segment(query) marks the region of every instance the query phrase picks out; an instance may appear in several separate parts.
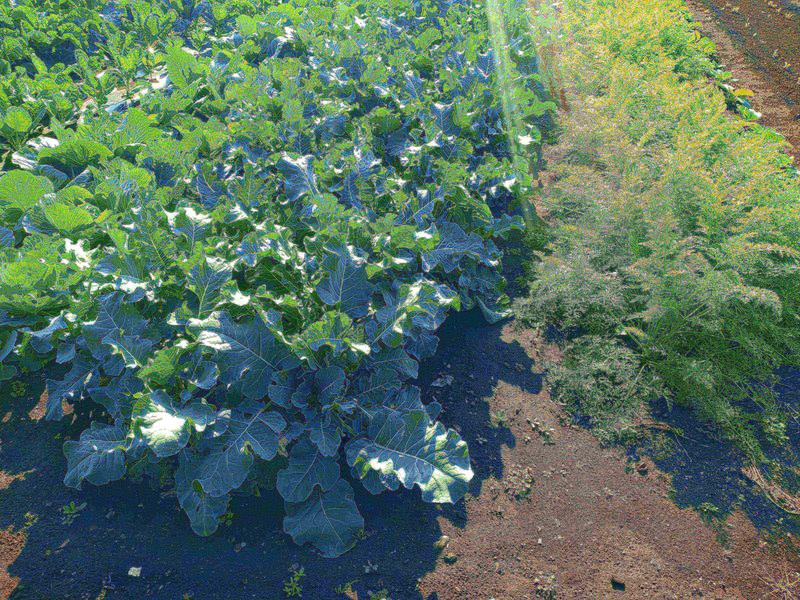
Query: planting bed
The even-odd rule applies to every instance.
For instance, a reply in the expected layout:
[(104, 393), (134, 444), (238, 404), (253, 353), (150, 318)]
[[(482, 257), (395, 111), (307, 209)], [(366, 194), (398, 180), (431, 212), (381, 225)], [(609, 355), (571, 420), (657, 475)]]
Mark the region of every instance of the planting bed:
[[(548, 348), (514, 323), (486, 325), (479, 314), (467, 313), (454, 318), (442, 328), (442, 348), (423, 371), (419, 384), (443, 405), (443, 421), (457, 428), (470, 445), (476, 472), (466, 504), (440, 510), (418, 501), (411, 492), (376, 497), (362, 494), (357, 498), (368, 525), (365, 539), (343, 557), (328, 560), (294, 545), (281, 530), (281, 512), (269, 498), (235, 497), (233, 522), (208, 539), (195, 537), (171, 498), (129, 480), (76, 493), (59, 484), (65, 466), (56, 435), (79, 427), (37, 422), (42, 412), (35, 395), (2, 404), (0, 465), (6, 486), (0, 493), (0, 562), (10, 564), (1, 588), (16, 600), (95, 599), (104, 591), (109, 600), (196, 598), (203, 599), (248, 598), (278, 598), (294, 564), (304, 567), (303, 597), (324, 600), (349, 597), (335, 589), (353, 581), (351, 598), (369, 598), (367, 591), (388, 590), (390, 598), (536, 600), (536, 589), (546, 590), (549, 575), (555, 575), (559, 598), (577, 599), (613, 597), (612, 579), (625, 585), (625, 598), (685, 598), (702, 593), (709, 598), (759, 598), (786, 575), (800, 568), (797, 559), (765, 542), (743, 514), (731, 518), (724, 546), (693, 509), (679, 509), (669, 498), (669, 477), (648, 463), (628, 469), (622, 452), (602, 448), (589, 432), (572, 425), (542, 389), (538, 365)], [(713, 459), (727, 449), (688, 445), (684, 458), (698, 472), (721, 468)], [(86, 502), (71, 524), (65, 524), (61, 506)], [(731, 492), (748, 492), (747, 484), (730, 469)], [(444, 549), (434, 547), (444, 533), (451, 539)], [(128, 576), (129, 567), (142, 567), (140, 578)], [(679, 495), (687, 489), (683, 481), (675, 479)]]

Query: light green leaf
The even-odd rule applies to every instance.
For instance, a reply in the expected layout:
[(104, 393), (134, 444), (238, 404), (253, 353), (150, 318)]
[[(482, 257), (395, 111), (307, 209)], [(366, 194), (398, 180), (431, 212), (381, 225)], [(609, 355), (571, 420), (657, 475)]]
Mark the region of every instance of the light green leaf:
[(47, 178), (35, 175), (27, 171), (19, 170), (13, 170), (0, 177), (0, 208), (5, 214), (7, 220), (16, 220), (38, 203), (44, 195), (53, 192), (53, 185)]
[(28, 132), (33, 123), (29, 114), (24, 108), (12, 106), (6, 112), (2, 119), (3, 126), (15, 133), (24, 133)]
[(43, 212), (48, 222), (57, 230), (68, 233), (89, 225), (93, 222), (93, 217), (88, 211), (81, 207), (68, 205), (63, 203), (55, 203), (44, 207)]
[(431, 423), (425, 411), (413, 411), (406, 413), (385, 410), (377, 413), (370, 424), (367, 437), (355, 440), (348, 445), (347, 452), (348, 464), (356, 469), (360, 477), (366, 477), (372, 469), (390, 480), (396, 478), (408, 489), (416, 485), (421, 489), (423, 501), (439, 503), (453, 503), (463, 497), (473, 476), (466, 444), (455, 431), (445, 429), (441, 422)]
[(175, 406), (167, 394), (162, 390), (157, 390), (135, 403), (132, 414), (132, 430), (145, 441), (150, 449), (159, 457), (173, 456), (186, 446), (193, 431), (201, 432), (216, 419), (216, 414), (210, 406), (197, 400), (185, 407)]

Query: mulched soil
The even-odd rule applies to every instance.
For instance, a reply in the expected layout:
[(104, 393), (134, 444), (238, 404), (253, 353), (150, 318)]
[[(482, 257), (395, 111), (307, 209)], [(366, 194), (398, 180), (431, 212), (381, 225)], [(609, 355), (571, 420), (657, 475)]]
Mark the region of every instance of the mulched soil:
[(721, 64), (737, 78), (737, 86), (755, 91), (754, 108), (763, 114), (762, 123), (779, 131), (793, 147), (791, 153), (797, 158), (800, 154), (800, 2), (792, 0), (685, 0), (691, 12), (699, 22), (703, 33), (716, 43)]

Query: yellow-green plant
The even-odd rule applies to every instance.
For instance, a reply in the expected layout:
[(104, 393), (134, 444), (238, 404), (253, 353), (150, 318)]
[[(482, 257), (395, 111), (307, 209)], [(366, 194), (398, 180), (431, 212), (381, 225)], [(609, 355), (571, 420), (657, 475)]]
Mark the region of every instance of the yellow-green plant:
[[(550, 239), (535, 268), (529, 296), (517, 305), (521, 316), (539, 325), (555, 325), (567, 331), (568, 360), (576, 368), (554, 370), (556, 391), (599, 423), (624, 429), (642, 415), (640, 410), (655, 394), (692, 407), (700, 418), (737, 443), (752, 460), (764, 458), (758, 430), (771, 442), (782, 442), (782, 417), (770, 385), (776, 367), (797, 363), (800, 301), (800, 181), (779, 135), (731, 112), (726, 92), (717, 83), (711, 43), (699, 36), (678, 0), (567, 0), (561, 10), (563, 70), (573, 109), (563, 115), (561, 140), (550, 160), (554, 182), (545, 188), (540, 201), (552, 224)], [(609, 364), (625, 364), (622, 374), (636, 381), (627, 385), (608, 378)], [(595, 388), (582, 379), (595, 373), (604, 378)]]

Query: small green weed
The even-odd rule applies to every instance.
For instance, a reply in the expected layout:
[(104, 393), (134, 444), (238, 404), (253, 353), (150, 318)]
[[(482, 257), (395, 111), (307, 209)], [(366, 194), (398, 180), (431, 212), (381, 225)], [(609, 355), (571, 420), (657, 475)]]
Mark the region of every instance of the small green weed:
[(16, 380), (11, 383), (11, 393), (12, 397), (17, 398), (21, 398), (25, 396), (27, 392), (27, 387), (24, 381)]
[(71, 525), (79, 515), (87, 506), (86, 501), (76, 505), (75, 501), (71, 501), (70, 503), (62, 507), (60, 511), (62, 514), (62, 523), (66, 525)]
[(534, 579), (534, 590), (536, 598), (542, 600), (557, 600), (557, 584), (555, 574), (546, 573), (548, 574), (541, 574)]
[(353, 587), (359, 580), (355, 579), (344, 583), (337, 586), (334, 591), (338, 594), (344, 595), (348, 595), (353, 594), (354, 590)]
[(28, 528), (32, 526), (38, 522), (39, 516), (35, 514), (30, 512), (26, 512), (24, 516), (25, 520), (24, 528)]
[(287, 598), (302, 598), (302, 586), (300, 582), (305, 575), (304, 568), (297, 565), (293, 565), (290, 570), (290, 576), (288, 580), (284, 581), (283, 591)]
[(502, 411), (490, 412), (490, 426), (495, 429), (508, 428), (509, 424), (508, 418), (505, 412), (501, 410)]
[(230, 509), (222, 515), (219, 519), (220, 524), (225, 526), (229, 526), (233, 523), (234, 513)]

